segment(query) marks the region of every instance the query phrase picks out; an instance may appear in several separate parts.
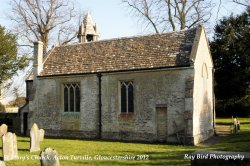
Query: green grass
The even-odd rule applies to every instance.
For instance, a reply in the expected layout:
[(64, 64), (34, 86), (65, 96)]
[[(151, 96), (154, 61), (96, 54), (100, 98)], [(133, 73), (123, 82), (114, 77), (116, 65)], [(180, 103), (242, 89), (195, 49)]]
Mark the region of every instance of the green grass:
[[(240, 127), (241, 129), (239, 133), (237, 134), (231, 134), (220, 143), (213, 146), (211, 147), (225, 151), (237, 151), (250, 152), (250, 118), (238, 118), (238, 119), (240, 122)], [(216, 121), (217, 125), (232, 125), (232, 118), (226, 118), (228, 119), (222, 118), (217, 118)]]
[[(126, 143), (122, 142), (93, 141), (85, 140), (78, 140), (56, 139), (45, 139), (41, 144), (41, 149), (44, 149), (46, 147), (51, 147), (56, 149), (59, 154), (63, 157), (68, 157), (68, 159), (63, 159), (59, 161), (62, 166), (75, 165), (146, 165), (173, 165), (180, 166), (190, 165), (190, 160), (184, 160), (184, 154), (189, 154), (197, 150), (212, 150), (233, 151), (250, 152), (250, 118), (239, 118), (241, 125), (241, 132), (235, 135), (231, 135), (227, 137), (219, 143), (215, 145), (208, 147), (186, 146), (177, 145), (159, 144)], [(38, 152), (29, 153), (29, 137), (18, 137), (18, 150), (19, 156), (25, 159), (23, 160), (17, 160), (5, 162), (7, 166), (12, 166), (29, 165), (31, 166), (40, 165), (39, 160), (33, 158), (40, 153)], [(99, 160), (94, 157), (98, 155), (105, 156), (126, 156), (135, 157), (135, 160)], [(227, 119), (218, 119), (217, 124), (230, 125), (231, 119)], [(137, 160), (140, 155), (144, 155), (149, 157), (148, 160)], [(92, 158), (92, 160), (87, 160), (87, 156)], [(74, 159), (70, 157), (78, 157), (78, 159)], [(0, 152), (0, 156), (2, 156), (2, 152)]]

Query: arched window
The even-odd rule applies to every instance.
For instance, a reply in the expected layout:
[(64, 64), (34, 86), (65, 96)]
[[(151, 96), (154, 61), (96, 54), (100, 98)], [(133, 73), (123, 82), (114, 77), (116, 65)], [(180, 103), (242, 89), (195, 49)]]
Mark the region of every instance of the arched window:
[(208, 78), (208, 72), (206, 63), (203, 63), (202, 70), (202, 77), (204, 78)]
[(86, 38), (87, 42), (92, 42), (94, 39), (94, 35), (90, 34), (87, 34)]
[(64, 112), (80, 112), (80, 84), (78, 83), (73, 83), (69, 84), (64, 84)]
[(134, 86), (133, 81), (121, 81), (120, 84), (120, 96), (121, 94), (120, 98), (121, 102), (120, 101), (121, 105), (121, 112), (124, 113), (134, 112)]

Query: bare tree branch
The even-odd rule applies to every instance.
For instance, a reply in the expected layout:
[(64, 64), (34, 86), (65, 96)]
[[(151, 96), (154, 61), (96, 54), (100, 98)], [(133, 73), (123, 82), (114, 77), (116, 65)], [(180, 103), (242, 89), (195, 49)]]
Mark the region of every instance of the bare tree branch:
[(245, 2), (241, 2), (241, 0), (233, 0), (233, 2), (234, 2), (241, 5), (248, 7), (250, 6), (250, 4), (249, 0), (245, 0)]
[(219, 6), (218, 7), (216, 19), (218, 19), (219, 12), (221, 5), (222, 1), (221, 3), (221, 0), (219, 0)]
[(76, 39), (76, 33), (78, 30), (78, 25), (74, 22), (78, 15), (74, 6), (74, 0), (63, 0), (65, 1), (57, 0), (42, 1), (40, 0), (12, 0), (11, 7), (12, 5), (12, 15), (8, 17), (16, 24), (16, 31), (20, 36), (25, 38), (28, 42), (32, 42), (36, 40), (41, 40), (44, 44), (46, 50), (50, 44), (56, 37), (60, 33), (61, 37), (65, 30), (61, 32), (61, 29), (67, 29), (70, 24), (71, 30), (66, 33), (70, 36), (68, 39), (60, 37), (61, 38), (56, 38), (60, 40), (67, 39), (64, 41), (57, 41), (57, 43), (63, 43), (65, 44), (75, 39)]
[(150, 12), (152, 5), (151, 3), (151, 6), (148, 2), (148, 0), (144, 0), (134, 1), (130, 2), (130, 0), (122, 0), (123, 3), (128, 3), (126, 4), (138, 13), (143, 17), (145, 17), (148, 22), (150, 22), (150, 23), (153, 27), (156, 33), (159, 33), (159, 29), (158, 31), (157, 26), (155, 22), (154, 22)]
[(171, 0), (165, 0), (165, 1), (167, 4), (169, 10), (168, 11), (168, 18), (174, 32), (176, 29), (172, 16), (171, 12), (172, 14), (171, 7)]
[(210, 19), (212, 6), (212, 0), (156, 0), (122, 0), (122, 2), (126, 4), (131, 10), (133, 12), (133, 16), (135, 16), (139, 19), (145, 22), (149, 22), (153, 28), (155, 32), (164, 31), (166, 30), (166, 27), (170, 27), (174, 31), (177, 29), (191, 28), (198, 24), (207, 22)]

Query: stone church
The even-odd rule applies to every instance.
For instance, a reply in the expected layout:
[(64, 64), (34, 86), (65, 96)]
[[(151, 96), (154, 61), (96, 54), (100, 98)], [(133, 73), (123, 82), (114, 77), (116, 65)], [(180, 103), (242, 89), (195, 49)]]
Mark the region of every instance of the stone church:
[(93, 138), (114, 140), (133, 141), (182, 143), (194, 145), (207, 139), (214, 134), (214, 121), (213, 64), (206, 35), (202, 26), (191, 29), (175, 32), (105, 40), (98, 40), (99, 36), (98, 30), (90, 15), (87, 15), (80, 26), (78, 35), (79, 43), (54, 47), (51, 51), (43, 56), (43, 43), (39, 41), (34, 44), (34, 65), (32, 74), (27, 79), (27, 90), (29, 102), (24, 111), (28, 124), (23, 128), (23, 132), (29, 129), (33, 123), (37, 123), (39, 127), (44, 129), (47, 136), (79, 138)]

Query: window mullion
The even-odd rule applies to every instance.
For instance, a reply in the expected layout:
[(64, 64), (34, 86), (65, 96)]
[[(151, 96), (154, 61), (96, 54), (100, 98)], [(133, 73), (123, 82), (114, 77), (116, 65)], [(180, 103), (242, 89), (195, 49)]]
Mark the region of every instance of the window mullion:
[(70, 89), (71, 88), (67, 87), (68, 91), (68, 112), (70, 112)]
[(74, 112), (76, 112), (76, 97), (75, 90), (76, 88), (74, 86), (73, 90), (74, 94)]
[(80, 96), (78, 99), (77, 95), (78, 97), (80, 92), (80, 87), (78, 83), (67, 83), (69, 84), (64, 84), (64, 112), (80, 112)]
[(125, 88), (126, 86), (126, 112), (128, 113), (129, 112), (128, 109), (128, 86), (126, 84)]

